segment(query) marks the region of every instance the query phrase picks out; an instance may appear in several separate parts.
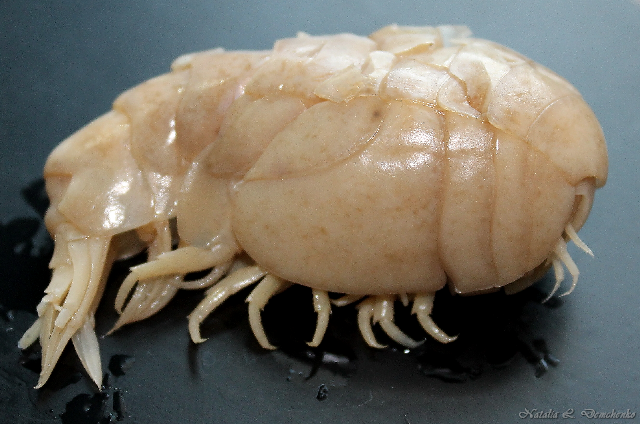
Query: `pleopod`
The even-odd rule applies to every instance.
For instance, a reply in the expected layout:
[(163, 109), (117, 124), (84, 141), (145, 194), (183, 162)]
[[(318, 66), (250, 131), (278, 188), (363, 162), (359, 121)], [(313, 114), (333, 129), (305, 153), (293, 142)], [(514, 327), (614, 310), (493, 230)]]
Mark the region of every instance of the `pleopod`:
[[(147, 251), (147, 262), (132, 267), (116, 296), (115, 307), (121, 315), (113, 330), (160, 311), (180, 289), (209, 289), (188, 320), (193, 342), (202, 342), (199, 325), (222, 301), (245, 287), (258, 283), (247, 299), (250, 325), (260, 345), (274, 349), (262, 327), (260, 313), (270, 298), (295, 283), (310, 287), (318, 320), (311, 347), (321, 343), (333, 306), (357, 303), (359, 328), (367, 344), (379, 348), (373, 324), (402, 346), (413, 347), (419, 344), (394, 324), (394, 301), (409, 305), (427, 334), (444, 343), (453, 341), (430, 317), (435, 293), (446, 286), (457, 294), (475, 294), (501, 289), (513, 292), (531, 284), (553, 266), (557, 281), (550, 296), (560, 287), (565, 267), (573, 277), (569, 293), (576, 285), (579, 271), (565, 248), (568, 240), (591, 253), (577, 235), (591, 209), (595, 189), (606, 184), (608, 161), (604, 135), (594, 114), (573, 86), (546, 68), (496, 43), (472, 38), (467, 27), (399, 27), (394, 24), (365, 37), (353, 35), (313, 36), (303, 34), (276, 42), (272, 50), (229, 52), (219, 49), (178, 57), (171, 71), (127, 91), (116, 99), (111, 110), (68, 138), (51, 153), (43, 171), (51, 204), (44, 221), (55, 240), (51, 280), (37, 309), (39, 317), (19, 342), (23, 348), (39, 339), (42, 347), (42, 369), (37, 388), (45, 383), (70, 339), (85, 369), (98, 386), (103, 374), (93, 319), (114, 260)], [(202, 270), (201, 278), (184, 277)]]

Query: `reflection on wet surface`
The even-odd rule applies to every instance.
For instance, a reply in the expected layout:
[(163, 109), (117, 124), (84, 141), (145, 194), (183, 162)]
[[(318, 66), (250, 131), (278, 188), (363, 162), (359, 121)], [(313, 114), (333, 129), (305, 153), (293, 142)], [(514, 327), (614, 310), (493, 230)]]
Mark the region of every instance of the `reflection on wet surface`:
[(65, 411), (60, 416), (62, 424), (106, 424), (118, 421), (123, 421), (125, 417), (122, 393), (119, 389), (112, 388), (109, 382), (109, 375), (105, 374), (100, 392), (91, 394), (87, 394), (83, 393), (76, 396), (70, 401), (66, 405)]
[[(443, 290), (437, 294), (433, 315), (434, 319), (446, 333), (459, 335), (457, 340), (449, 344), (442, 344), (426, 336), (409, 309), (396, 301), (396, 325), (416, 340), (425, 339), (424, 343), (417, 348), (410, 350), (396, 344), (381, 331), (376, 332), (380, 342), (414, 358), (424, 376), (433, 377), (449, 382), (461, 382), (478, 378), (488, 369), (497, 369), (508, 367), (514, 357), (521, 355), (532, 365), (535, 376), (540, 378), (551, 366), (555, 366), (560, 362), (550, 352), (544, 339), (533, 336), (538, 309), (557, 308), (563, 302), (556, 297), (541, 305), (546, 294), (535, 286), (514, 295), (506, 295), (501, 292), (469, 297), (454, 296)], [(319, 348), (310, 348), (304, 343), (313, 333), (316, 317), (312, 310), (310, 289), (294, 287), (272, 299), (263, 312), (263, 321), (268, 337), (285, 353), (293, 358), (310, 364), (314, 367), (308, 377), (312, 378), (320, 367), (347, 377), (357, 371), (357, 358), (353, 348), (354, 340), (360, 338), (357, 328), (356, 311), (351, 307), (338, 308), (334, 307), (326, 336)]]

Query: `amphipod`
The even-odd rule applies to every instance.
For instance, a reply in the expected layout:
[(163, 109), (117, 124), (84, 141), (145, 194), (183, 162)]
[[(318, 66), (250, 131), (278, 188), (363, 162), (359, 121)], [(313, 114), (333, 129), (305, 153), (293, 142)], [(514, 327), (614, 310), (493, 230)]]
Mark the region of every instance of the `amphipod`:
[[(310, 287), (318, 321), (311, 347), (321, 343), (332, 305), (357, 303), (359, 329), (369, 346), (380, 347), (371, 326), (377, 323), (390, 338), (409, 348), (418, 345), (394, 324), (394, 300), (408, 304), (427, 333), (443, 343), (454, 339), (439, 329), (430, 316), (435, 293), (446, 285), (459, 295), (481, 293), (505, 287), (512, 291), (532, 283), (552, 266), (556, 274), (555, 293), (567, 268), (575, 288), (579, 273), (565, 246), (569, 239), (590, 253), (577, 236), (591, 209), (595, 189), (606, 184), (608, 162), (604, 135), (593, 113), (572, 85), (546, 68), (498, 44), (473, 38), (465, 27), (408, 27), (387, 26), (366, 38), (348, 34), (314, 37), (305, 34), (276, 42), (272, 51), (225, 52), (221, 49), (182, 56), (173, 63), (171, 73), (154, 78), (120, 95), (110, 111), (67, 139), (52, 152), (43, 170), (51, 203), (45, 222), (55, 241), (51, 280), (37, 309), (39, 317), (19, 342), (23, 349), (39, 339), (42, 346), (42, 370), (37, 388), (45, 384), (69, 339), (92, 380), (99, 386), (102, 372), (93, 319), (113, 261), (146, 250), (148, 261), (132, 268), (116, 296), (115, 307), (121, 314), (113, 329), (155, 314), (181, 289), (207, 289), (204, 299), (188, 318), (192, 341), (202, 342), (198, 325), (224, 300), (245, 287), (258, 283), (247, 299), (250, 325), (260, 345), (273, 349), (261, 326), (260, 312), (271, 297), (295, 283)], [(206, 277), (185, 280), (185, 274), (208, 270)], [(252, 261), (238, 265), (240, 255)]]

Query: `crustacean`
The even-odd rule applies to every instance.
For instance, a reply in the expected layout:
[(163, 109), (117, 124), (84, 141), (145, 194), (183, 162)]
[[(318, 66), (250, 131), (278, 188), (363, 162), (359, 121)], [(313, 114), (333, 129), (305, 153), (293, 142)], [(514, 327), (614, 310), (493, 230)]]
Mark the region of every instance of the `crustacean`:
[[(558, 290), (566, 266), (575, 286), (579, 273), (565, 246), (568, 239), (590, 252), (577, 236), (591, 209), (595, 189), (606, 184), (608, 162), (604, 135), (592, 111), (572, 85), (546, 68), (498, 44), (473, 38), (465, 27), (386, 27), (365, 38), (348, 34), (315, 37), (304, 34), (276, 42), (272, 51), (226, 52), (221, 49), (181, 56), (173, 64), (171, 73), (154, 78), (120, 95), (110, 111), (61, 143), (50, 155), (43, 172), (51, 202), (45, 222), (55, 241), (51, 281), (38, 308), (39, 318), (19, 343), (24, 348), (39, 339), (43, 349), (39, 387), (45, 383), (69, 339), (96, 385), (102, 376), (94, 318), (113, 260), (147, 250), (147, 262), (134, 267), (119, 289), (115, 307), (121, 314), (113, 329), (156, 313), (181, 289), (208, 288), (204, 300), (188, 318), (192, 340), (201, 342), (199, 324), (226, 298), (251, 284), (258, 283), (247, 299), (251, 327), (262, 347), (273, 348), (261, 326), (260, 312), (270, 298), (294, 283), (311, 287), (318, 321), (310, 346), (318, 346), (327, 327), (331, 306), (358, 302), (358, 325), (367, 344), (380, 348), (371, 326), (375, 323), (394, 341), (409, 347), (418, 345), (394, 324), (394, 300), (409, 304), (425, 331), (443, 343), (454, 339), (439, 329), (430, 316), (435, 293), (446, 285), (459, 295), (481, 293), (505, 287), (510, 292), (529, 285), (553, 265)], [(185, 280), (185, 274), (208, 270), (204, 277)], [(241, 253), (251, 260), (242, 266), (233, 265)], [(328, 292), (345, 295), (331, 299)]]

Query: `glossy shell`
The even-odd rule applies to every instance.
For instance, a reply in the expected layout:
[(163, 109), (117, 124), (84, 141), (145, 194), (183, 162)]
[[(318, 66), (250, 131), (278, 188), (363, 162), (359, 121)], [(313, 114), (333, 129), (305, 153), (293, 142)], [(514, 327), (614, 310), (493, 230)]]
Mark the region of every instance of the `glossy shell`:
[[(192, 340), (200, 342), (199, 324), (223, 299), (260, 280), (249, 300), (249, 320), (262, 346), (272, 348), (260, 324), (260, 311), (270, 297), (294, 283), (312, 288), (319, 323), (311, 345), (320, 344), (331, 308), (328, 291), (347, 295), (332, 302), (336, 306), (359, 301), (359, 327), (368, 344), (379, 347), (372, 330), (372, 321), (401, 345), (417, 345), (393, 324), (393, 301), (413, 302), (413, 312), (427, 332), (442, 342), (452, 341), (429, 318), (435, 292), (447, 285), (458, 294), (480, 293), (508, 286), (512, 291), (532, 283), (553, 264), (559, 287), (565, 265), (576, 284), (578, 271), (565, 249), (569, 238), (590, 253), (577, 236), (591, 209), (594, 193), (607, 179), (607, 153), (603, 133), (592, 111), (572, 85), (544, 67), (498, 44), (472, 38), (465, 27), (420, 28), (389, 26), (365, 38), (347, 34), (318, 37), (304, 35), (276, 42), (273, 51), (227, 52), (220, 49), (178, 57), (170, 72), (121, 94), (110, 111), (67, 139), (53, 151), (44, 169), (51, 205), (45, 220), (57, 246), (51, 263), (53, 278), (38, 309), (40, 318), (20, 343), (25, 346), (39, 338), (43, 348), (43, 369), (39, 386), (45, 382), (65, 345), (72, 339), (82, 361), (96, 383), (102, 376), (93, 319), (112, 261), (148, 249), (148, 262), (134, 268), (122, 285), (115, 306), (122, 314), (114, 329), (158, 312), (179, 289), (211, 288), (190, 318)], [(210, 273), (197, 281), (185, 281), (185, 274), (210, 269)]]

